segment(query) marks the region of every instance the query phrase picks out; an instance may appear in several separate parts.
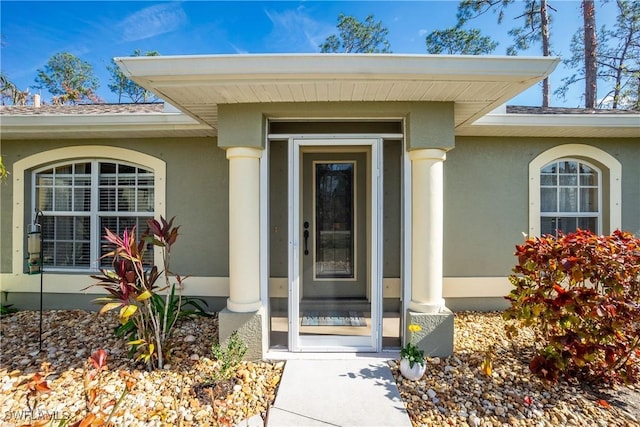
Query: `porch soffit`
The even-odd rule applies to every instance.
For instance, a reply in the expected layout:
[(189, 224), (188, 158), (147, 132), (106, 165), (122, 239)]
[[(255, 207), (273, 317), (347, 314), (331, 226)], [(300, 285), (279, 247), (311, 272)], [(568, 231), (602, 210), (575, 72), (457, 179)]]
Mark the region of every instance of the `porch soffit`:
[(455, 102), (455, 127), (469, 124), (549, 75), (559, 63), (559, 58), (529, 57), (418, 55), (375, 54), (262, 54), (257, 55), (208, 55), (186, 56), (128, 57), (115, 58), (125, 75), (199, 121), (217, 129), (218, 122), (217, 105), (222, 104), (247, 103), (324, 102), (408, 102)]

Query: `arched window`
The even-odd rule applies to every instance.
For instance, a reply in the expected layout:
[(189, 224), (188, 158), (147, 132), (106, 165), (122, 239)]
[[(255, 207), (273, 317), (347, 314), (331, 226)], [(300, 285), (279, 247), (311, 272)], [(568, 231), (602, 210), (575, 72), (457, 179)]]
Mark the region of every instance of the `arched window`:
[(566, 234), (578, 228), (587, 229), (599, 234), (607, 234), (621, 227), (622, 197), (622, 167), (620, 162), (610, 154), (597, 147), (584, 144), (566, 144), (553, 147), (539, 154), (529, 164), (529, 236), (538, 236), (545, 234), (557, 235), (559, 229)]
[(544, 166), (540, 171), (540, 234), (549, 234), (557, 236), (560, 231), (566, 234), (574, 231), (578, 228), (588, 230), (597, 233), (601, 233), (601, 181), (602, 173), (598, 168), (586, 162), (574, 159), (560, 159)]
[[(125, 230), (136, 226), (140, 232), (144, 231), (146, 220), (154, 217), (154, 175), (153, 171), (131, 164), (109, 160), (78, 160), (71, 162), (60, 163), (35, 170), (32, 177), (32, 192), (34, 211), (41, 211), (43, 215), (40, 221), (42, 226), (44, 266), (50, 269), (97, 269), (100, 256), (106, 252), (102, 238), (105, 227), (120, 235)], [(148, 251), (147, 256), (152, 259), (152, 251)]]

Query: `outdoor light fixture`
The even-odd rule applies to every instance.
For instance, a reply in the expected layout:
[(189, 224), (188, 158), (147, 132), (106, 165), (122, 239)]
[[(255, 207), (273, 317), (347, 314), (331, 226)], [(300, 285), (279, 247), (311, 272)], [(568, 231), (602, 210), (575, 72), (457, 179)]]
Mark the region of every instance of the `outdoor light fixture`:
[(42, 216), (42, 212), (37, 211), (34, 223), (29, 225), (29, 231), (27, 236), (28, 260), (28, 274), (36, 274), (41, 273), (42, 267), (42, 239), (41, 224), (38, 223), (39, 217)]

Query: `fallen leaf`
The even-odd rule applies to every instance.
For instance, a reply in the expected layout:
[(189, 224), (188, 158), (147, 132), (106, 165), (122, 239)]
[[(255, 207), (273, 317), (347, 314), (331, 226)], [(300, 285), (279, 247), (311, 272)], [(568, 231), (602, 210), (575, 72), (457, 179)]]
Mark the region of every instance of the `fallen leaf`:
[(605, 408), (610, 408), (610, 404), (605, 400), (604, 399), (600, 399), (597, 401), (598, 405), (599, 405)]

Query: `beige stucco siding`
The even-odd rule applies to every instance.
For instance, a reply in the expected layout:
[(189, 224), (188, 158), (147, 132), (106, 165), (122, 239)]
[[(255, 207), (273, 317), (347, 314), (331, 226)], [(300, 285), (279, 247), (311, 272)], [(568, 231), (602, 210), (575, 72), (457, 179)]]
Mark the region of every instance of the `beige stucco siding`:
[[(504, 277), (509, 275), (514, 264), (513, 252), (516, 244), (523, 241), (523, 235), (528, 229), (528, 172), (529, 162), (544, 151), (561, 144), (586, 144), (595, 146), (615, 157), (622, 165), (622, 228), (640, 235), (640, 139), (615, 139), (606, 141), (595, 139), (485, 138), (461, 137), (456, 139), (456, 148), (448, 152), (444, 167), (445, 179), (445, 206), (444, 277)], [(609, 175), (604, 171), (603, 186), (604, 190), (603, 206), (608, 206), (607, 192)], [(604, 222), (609, 222), (605, 209)], [(605, 232), (609, 232), (605, 223)]]
[(278, 140), (270, 142), (269, 157), (269, 248), (270, 276), (284, 278), (288, 277), (288, 179), (288, 148), (287, 141)]
[(406, 128), (407, 146), (409, 150), (429, 148), (451, 149), (455, 146), (454, 129), (454, 104), (450, 102), (354, 102), (326, 103), (311, 102), (305, 103), (239, 104), (222, 104), (218, 106), (219, 142), (220, 147), (242, 146), (247, 147), (264, 147), (264, 132), (266, 119), (291, 118), (304, 117), (312, 119), (372, 118), (377, 119), (394, 118), (406, 120)]

